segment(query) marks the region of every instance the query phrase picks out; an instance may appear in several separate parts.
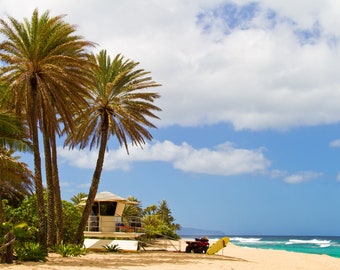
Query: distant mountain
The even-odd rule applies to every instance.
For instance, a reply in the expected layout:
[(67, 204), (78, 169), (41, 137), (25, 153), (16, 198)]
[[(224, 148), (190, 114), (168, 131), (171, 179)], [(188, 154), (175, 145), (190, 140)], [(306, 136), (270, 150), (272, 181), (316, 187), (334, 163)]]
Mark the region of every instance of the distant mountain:
[(226, 234), (222, 231), (212, 230), (207, 230), (203, 229), (186, 227), (182, 227), (181, 229), (176, 232), (181, 236), (215, 236), (213, 235), (220, 236), (224, 235)]

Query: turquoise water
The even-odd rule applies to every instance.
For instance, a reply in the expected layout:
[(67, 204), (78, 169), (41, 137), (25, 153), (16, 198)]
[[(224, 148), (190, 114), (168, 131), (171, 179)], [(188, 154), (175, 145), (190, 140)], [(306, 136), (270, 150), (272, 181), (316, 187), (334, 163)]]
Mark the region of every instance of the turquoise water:
[[(320, 236), (231, 236), (230, 239), (231, 243), (240, 246), (246, 247), (267, 249), (282, 250), (297, 252), (316, 254), (326, 254), (330, 256), (340, 258), (340, 237)], [(217, 236), (212, 236), (208, 239), (213, 239)]]

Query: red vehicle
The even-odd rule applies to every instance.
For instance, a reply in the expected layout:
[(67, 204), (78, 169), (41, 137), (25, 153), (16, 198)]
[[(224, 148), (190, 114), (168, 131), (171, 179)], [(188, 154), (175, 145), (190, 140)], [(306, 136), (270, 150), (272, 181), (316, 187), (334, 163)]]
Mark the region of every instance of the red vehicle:
[(204, 237), (200, 238), (195, 238), (195, 241), (186, 241), (187, 246), (186, 249), (186, 253), (206, 253), (209, 247), (209, 242), (208, 238)]

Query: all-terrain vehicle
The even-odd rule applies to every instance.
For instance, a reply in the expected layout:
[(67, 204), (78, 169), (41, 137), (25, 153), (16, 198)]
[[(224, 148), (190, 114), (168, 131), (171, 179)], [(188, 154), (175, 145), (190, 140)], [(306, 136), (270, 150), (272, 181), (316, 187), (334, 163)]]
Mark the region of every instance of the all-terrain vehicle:
[(209, 247), (209, 242), (208, 238), (204, 237), (200, 238), (195, 238), (195, 241), (186, 241), (187, 246), (186, 249), (186, 253), (206, 253)]

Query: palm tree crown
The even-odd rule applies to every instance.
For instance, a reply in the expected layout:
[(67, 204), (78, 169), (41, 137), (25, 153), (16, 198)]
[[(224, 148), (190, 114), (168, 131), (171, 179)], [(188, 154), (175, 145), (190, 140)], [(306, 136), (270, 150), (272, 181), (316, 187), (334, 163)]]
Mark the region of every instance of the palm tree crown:
[(149, 77), (149, 72), (136, 68), (139, 63), (124, 59), (119, 53), (112, 62), (106, 51), (102, 50), (98, 55), (91, 57), (92, 62), (99, 67), (94, 70), (95, 78), (95, 87), (90, 89), (89, 107), (84, 108), (83, 113), (76, 119), (77, 127), (77, 132), (71, 134), (66, 142), (72, 147), (79, 145), (80, 148), (84, 148), (89, 145), (91, 150), (94, 146), (98, 147), (101, 141), (103, 134), (104, 126), (108, 126), (107, 141), (112, 134), (116, 136), (120, 144), (125, 146), (128, 152), (128, 142), (141, 146), (145, 143), (145, 139), (152, 140), (152, 136), (147, 128), (156, 128), (149, 119), (154, 118), (159, 118), (151, 111), (161, 111), (158, 107), (153, 104), (154, 99), (161, 97), (158, 93), (140, 91), (143, 89), (160, 86)]
[(83, 40), (80, 36), (74, 35), (75, 27), (62, 21), (63, 16), (50, 17), (48, 10), (39, 17), (38, 10), (35, 10), (30, 21), (26, 19), (22, 23), (9, 16), (9, 23), (0, 18), (0, 31), (7, 39), (0, 44), (0, 59), (6, 64), (1, 69), (3, 81), (7, 82), (13, 101), (9, 104), (14, 104), (18, 115), (23, 112), (30, 113), (33, 106), (38, 109), (38, 118), (44, 117), (50, 121), (44, 123), (52, 133), (58, 130), (57, 116), (60, 116), (66, 126), (72, 126), (72, 114), (70, 114), (70, 106), (78, 108), (85, 102), (83, 97), (86, 93), (86, 86), (92, 82), (90, 63), (84, 47), (93, 46), (93, 43)]
[(24, 125), (18, 118), (13, 115), (9, 113), (5, 113), (0, 108), (0, 148), (10, 148), (19, 151), (31, 151), (31, 144), (27, 138), (28, 135)]
[(19, 161), (18, 158), (13, 156), (14, 151), (30, 150), (30, 143), (25, 139), (27, 136), (23, 125), (17, 118), (10, 114), (4, 113), (0, 110), (0, 223), (3, 222), (4, 215), (3, 217), (2, 199), (7, 198), (11, 203), (15, 203), (21, 200), (27, 195), (31, 193), (33, 189), (33, 177), (32, 173), (28, 168), (26, 164)]
[(32, 193), (33, 189), (33, 176), (31, 171), (30, 171), (25, 163), (19, 161), (18, 158), (13, 156), (13, 151), (4, 148), (0, 148), (0, 198), (15, 199), (23, 199), (24, 196)]

